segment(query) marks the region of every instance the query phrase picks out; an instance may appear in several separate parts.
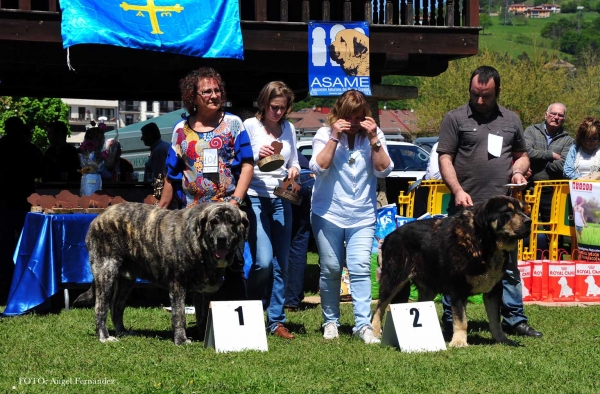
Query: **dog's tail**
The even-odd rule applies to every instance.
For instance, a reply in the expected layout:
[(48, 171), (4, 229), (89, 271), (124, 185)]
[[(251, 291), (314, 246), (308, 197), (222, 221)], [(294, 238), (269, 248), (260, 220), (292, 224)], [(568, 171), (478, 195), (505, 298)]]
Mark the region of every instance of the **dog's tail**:
[(93, 306), (95, 299), (95, 287), (93, 283), (92, 284), (88, 290), (77, 297), (73, 302), (72, 306), (81, 307)]
[(382, 248), (384, 240), (376, 236), (376, 237), (378, 244), (378, 254), (377, 258), (378, 262), (378, 267), (376, 270), (376, 278), (377, 282), (379, 282), (381, 277), (382, 265)]

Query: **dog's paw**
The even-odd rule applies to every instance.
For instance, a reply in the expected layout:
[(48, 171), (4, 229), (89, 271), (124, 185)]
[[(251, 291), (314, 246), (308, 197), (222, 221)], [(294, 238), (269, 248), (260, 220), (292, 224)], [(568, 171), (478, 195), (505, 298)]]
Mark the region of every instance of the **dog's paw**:
[(184, 338), (175, 338), (174, 341), (175, 345), (187, 345), (192, 344), (192, 342), (190, 338), (182, 337)]
[(467, 347), (468, 345), (466, 341), (464, 340), (452, 340), (449, 345), (451, 347), (458, 348)]
[(110, 336), (106, 338), (102, 338), (101, 337), (100, 342), (104, 343), (111, 342), (118, 342), (118, 339), (116, 337)]

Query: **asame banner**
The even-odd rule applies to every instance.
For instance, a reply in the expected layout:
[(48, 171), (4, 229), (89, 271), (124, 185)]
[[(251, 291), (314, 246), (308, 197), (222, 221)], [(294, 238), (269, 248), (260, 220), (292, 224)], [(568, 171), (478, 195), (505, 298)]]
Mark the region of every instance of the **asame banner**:
[(238, 0), (127, 0), (123, 1), (107, 0), (60, 0), (62, 15), (61, 30), (64, 49), (79, 44), (102, 44), (209, 58), (230, 58), (243, 59), (243, 43), (241, 31)]
[(309, 57), (309, 84), (311, 96), (338, 96), (351, 89), (359, 90), (367, 96), (371, 95), (369, 51), (369, 25), (365, 22), (341, 22), (319, 23), (311, 21), (309, 25), (308, 37)]
[(570, 191), (570, 197), (573, 210), (573, 218), (580, 255), (580, 259), (584, 261), (595, 262), (600, 262), (600, 182), (587, 182), (573, 180), (569, 181)]

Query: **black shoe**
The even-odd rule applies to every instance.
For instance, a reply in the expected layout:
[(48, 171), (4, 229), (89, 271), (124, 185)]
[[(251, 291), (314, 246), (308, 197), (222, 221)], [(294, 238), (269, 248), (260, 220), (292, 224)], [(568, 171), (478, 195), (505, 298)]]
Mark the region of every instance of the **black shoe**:
[(517, 335), (524, 336), (529, 336), (539, 338), (543, 336), (542, 332), (537, 331), (527, 324), (527, 323), (523, 322), (513, 327), (510, 331), (513, 333)]

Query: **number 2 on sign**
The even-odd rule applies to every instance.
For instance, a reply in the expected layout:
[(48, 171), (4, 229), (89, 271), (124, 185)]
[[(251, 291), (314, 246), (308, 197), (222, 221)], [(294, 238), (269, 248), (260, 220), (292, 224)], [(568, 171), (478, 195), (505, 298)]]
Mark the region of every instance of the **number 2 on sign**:
[(418, 322), (419, 318), (419, 310), (416, 308), (411, 308), (410, 311), (410, 315), (415, 315), (413, 323), (413, 327), (422, 327), (422, 324)]
[(244, 325), (244, 321), (243, 312), (242, 306), (237, 307), (239, 308), (234, 309), (234, 311), (238, 312), (239, 324), (239, 325), (243, 326)]

